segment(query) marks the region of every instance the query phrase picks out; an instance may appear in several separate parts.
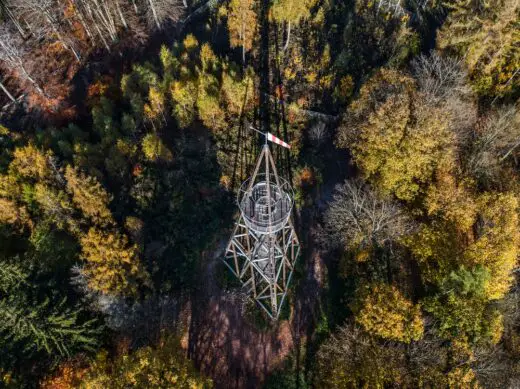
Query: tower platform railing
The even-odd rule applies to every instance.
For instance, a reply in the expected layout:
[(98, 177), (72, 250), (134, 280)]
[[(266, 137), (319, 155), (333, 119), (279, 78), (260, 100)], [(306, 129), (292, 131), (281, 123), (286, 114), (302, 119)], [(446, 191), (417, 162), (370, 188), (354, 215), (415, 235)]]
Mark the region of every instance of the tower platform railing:
[(280, 177), (275, 177), (272, 173), (268, 176), (265, 174), (258, 174), (254, 183), (251, 183), (251, 179), (246, 180), (242, 185), (237, 196), (237, 203), (247, 226), (258, 234), (269, 234), (274, 233), (282, 229), (286, 224), (290, 218), (293, 205), (293, 194), (292, 189), (288, 182)]

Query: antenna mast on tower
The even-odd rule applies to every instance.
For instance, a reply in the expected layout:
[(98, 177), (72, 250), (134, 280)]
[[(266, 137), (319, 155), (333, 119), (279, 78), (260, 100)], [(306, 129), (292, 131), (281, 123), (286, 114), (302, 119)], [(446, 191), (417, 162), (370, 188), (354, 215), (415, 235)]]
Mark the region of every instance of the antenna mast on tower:
[(267, 140), (271, 141), (284, 147), (291, 148), (288, 144), (269, 133), (262, 133), (267, 139), (259, 156), (252, 176), (242, 184), (237, 199), (240, 215), (226, 250), (224, 262), (251, 295), (272, 319), (276, 320), (279, 316), (288, 290), (295, 264), (300, 251), (300, 245), (291, 218), (293, 203), (293, 194), (290, 184), (279, 176)]

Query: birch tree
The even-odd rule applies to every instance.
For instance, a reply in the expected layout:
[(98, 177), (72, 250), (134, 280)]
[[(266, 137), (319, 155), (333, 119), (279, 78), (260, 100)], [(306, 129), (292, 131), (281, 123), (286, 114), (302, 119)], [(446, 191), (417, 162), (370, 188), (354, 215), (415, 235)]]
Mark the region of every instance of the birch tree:
[(120, 27), (125, 25), (126, 21), (120, 7), (119, 1), (99, 0), (76, 0), (74, 4), (78, 18), (86, 31), (87, 30), (95, 43), (94, 36), (98, 36), (105, 48), (110, 52), (110, 47), (109, 42), (113, 42), (117, 40)]
[(291, 25), (300, 23), (302, 20), (307, 19), (310, 15), (310, 8), (316, 4), (316, 0), (278, 0), (273, 4), (272, 11), (273, 19), (277, 22), (286, 22), (286, 41), (283, 50), (285, 51), (289, 45), (291, 33)]
[(74, 43), (70, 38), (67, 33), (63, 33), (63, 25), (64, 17), (61, 5), (54, 0), (15, 0), (13, 3), (14, 9), (31, 21), (32, 25), (41, 31), (41, 35), (51, 38), (55, 36), (65, 49), (70, 50), (73, 54), (78, 62), (80, 61), (80, 55), (74, 47)]
[(245, 55), (252, 47), (257, 24), (257, 16), (253, 8), (255, 3), (251, 0), (231, 0), (229, 7), (228, 20), (228, 28), (230, 36), (230, 41), (231, 47), (242, 46), (242, 58), (244, 64), (245, 62)]
[(4, 63), (6, 67), (17, 72), (21, 78), (30, 82), (36, 90), (39, 93), (43, 95), (44, 91), (26, 68), (25, 60), (26, 50), (21, 39), (17, 38), (8, 27), (4, 25), (5, 26), (0, 26), (0, 61)]
[(0, 87), (2, 90), (13, 103), (16, 101), (16, 100), (11, 93), (7, 88), (1, 80), (0, 83)]
[(0, 13), (3, 18), (7, 20), (10, 20), (15, 27), (19, 33), (21, 37), (25, 39), (26, 35), (26, 31), (25, 30), (22, 26), (17, 16), (13, 11), (11, 2), (8, 0), (0, 0)]
[(146, 0), (148, 4), (147, 5), (147, 13), (149, 24), (155, 25), (157, 29), (161, 29), (168, 20), (174, 21), (178, 21), (183, 12), (181, 4), (178, 0)]

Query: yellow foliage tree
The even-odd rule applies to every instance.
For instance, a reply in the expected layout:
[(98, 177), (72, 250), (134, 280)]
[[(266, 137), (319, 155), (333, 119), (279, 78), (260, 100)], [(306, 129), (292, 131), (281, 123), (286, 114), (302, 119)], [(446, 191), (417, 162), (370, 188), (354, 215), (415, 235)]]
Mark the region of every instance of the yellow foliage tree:
[(275, 0), (271, 8), (271, 14), (274, 20), (278, 22), (284, 22), (282, 21), (297, 23), (301, 20), (310, 17), (310, 8), (316, 4), (316, 0)]
[(517, 213), (518, 199), (511, 193), (494, 194), (485, 193), (475, 198), (468, 194), (456, 193), (454, 199), (447, 195), (441, 200), (443, 189), (434, 189), (438, 192), (435, 207), (442, 205), (437, 214), (443, 218), (435, 220), (427, 225), (423, 225), (415, 235), (404, 240), (421, 266), (423, 279), (427, 282), (437, 284), (461, 265), (471, 268), (481, 266), (489, 271), (490, 281), (486, 287), (486, 298), (490, 300), (502, 298), (510, 288), (513, 280), (512, 272), (517, 262), (517, 257), (519, 253), (520, 237), (518, 230), (518, 217)]
[(161, 160), (169, 162), (173, 160), (173, 156), (171, 151), (166, 147), (158, 135), (151, 133), (145, 136), (142, 141), (142, 149), (143, 153), (148, 160), (155, 162)]
[(466, 366), (467, 367), (458, 367), (449, 372), (447, 376), (448, 384), (448, 389), (480, 389), (482, 388), (479, 384), (476, 376), (474, 372), (471, 368)]
[(189, 126), (195, 117), (198, 86), (195, 80), (188, 79), (181, 81), (175, 81), (170, 84), (170, 93), (174, 103), (173, 112), (176, 119), (181, 127), (185, 127)]
[(513, 271), (516, 265), (519, 252), (520, 239), (518, 219), (518, 200), (513, 194), (505, 193), (503, 194), (484, 194), (478, 200), (480, 222), (477, 226), (477, 235), (472, 243), (468, 246), (463, 255), (463, 261), (469, 265), (483, 265), (490, 273), (491, 278), (486, 287), (486, 295), (488, 299), (500, 299), (508, 292), (513, 282)]
[(83, 389), (112, 388), (136, 388), (159, 389), (165, 388), (186, 389), (209, 389), (213, 387), (212, 381), (200, 375), (195, 369), (192, 364), (185, 356), (177, 341), (173, 339), (167, 339), (154, 348), (146, 346), (128, 355), (122, 355), (114, 360), (108, 359), (106, 352), (100, 353), (82, 379), (79, 387)]
[(361, 88), (358, 99), (353, 102), (340, 129), (337, 142), (340, 147), (350, 148), (354, 160), (361, 169), (366, 178), (374, 182), (384, 194), (393, 194), (401, 200), (412, 201), (430, 181), (438, 163), (444, 159), (450, 157), (453, 136), (448, 127), (448, 120), (440, 108), (426, 106), (418, 101), (413, 79), (394, 70), (382, 69)]
[(52, 172), (50, 162), (50, 153), (46, 154), (37, 149), (34, 145), (29, 144), (23, 147), (16, 148), (14, 152), (14, 158), (9, 167), (10, 171), (14, 174), (22, 177), (37, 180), (46, 180), (52, 178)]
[(227, 110), (232, 114), (239, 115), (243, 109), (248, 110), (252, 108), (254, 101), (253, 79), (249, 73), (246, 73), (243, 79), (239, 79), (235, 73), (228, 70), (228, 71), (223, 72), (222, 79), (222, 88), (223, 96), (227, 104)]
[(471, 79), (476, 90), (481, 94), (503, 96), (512, 93), (520, 84), (520, 78), (518, 74), (520, 67), (520, 49), (518, 45), (520, 38), (519, 22), (520, 18), (520, 3), (516, 0), (500, 0), (483, 3), (464, 0), (445, 0), (445, 4), (450, 11), (447, 19), (438, 35), (438, 44), (439, 48), (462, 56), (470, 74)]
[(165, 113), (165, 97), (163, 92), (157, 87), (151, 86), (149, 90), (148, 97), (149, 102), (144, 105), (144, 115), (152, 124), (155, 128), (155, 123), (160, 117), (166, 123)]
[(439, 220), (435, 220), (428, 224), (423, 224), (416, 233), (402, 240), (411, 251), (421, 268), (421, 276), (424, 283), (435, 284), (441, 282), (443, 278), (447, 277), (451, 271), (455, 269), (455, 262), (457, 262), (457, 253), (459, 256), (463, 249), (464, 236), (461, 236), (453, 225)]
[(37, 183), (35, 186), (35, 192), (34, 197), (36, 201), (40, 206), (44, 213), (55, 223), (57, 227), (61, 229), (66, 227), (70, 228), (72, 232), (79, 232), (76, 222), (72, 217), (73, 209), (69, 196), (63, 191), (57, 190), (47, 185)]
[(139, 254), (137, 246), (129, 244), (127, 237), (118, 233), (106, 232), (93, 228), (91, 228), (85, 236), (81, 238), (82, 256), (86, 263), (83, 269), (84, 273), (87, 278), (89, 286), (92, 290), (108, 294), (123, 295), (136, 295), (141, 286), (150, 286), (149, 275), (140, 262)]
[(90, 362), (90, 367), (84, 356), (80, 356), (72, 360), (62, 363), (58, 368), (56, 374), (45, 378), (41, 384), (41, 389), (99, 389), (103, 388), (120, 389), (134, 388), (161, 389), (165, 388), (186, 389), (209, 389), (213, 387), (212, 381), (204, 377), (194, 368), (192, 363), (185, 356), (177, 340), (171, 337), (167, 337), (154, 347), (143, 347), (129, 354), (125, 351), (112, 360), (106, 351), (99, 352), (95, 359)]
[(68, 190), (72, 195), (72, 202), (82, 211), (85, 216), (89, 218), (97, 224), (103, 226), (113, 223), (112, 215), (108, 207), (111, 197), (107, 192), (95, 178), (87, 176), (69, 165), (65, 170), (66, 185)]
[(358, 304), (355, 308), (355, 316), (356, 322), (362, 326), (366, 331), (372, 334), (386, 339), (410, 343), (412, 340), (417, 341), (422, 337), (424, 330), (424, 326), (419, 306), (414, 306), (396, 287), (385, 284), (374, 284), (366, 286), (361, 292)]
[(183, 46), (186, 51), (192, 51), (198, 48), (199, 47), (199, 43), (195, 36), (192, 34), (188, 34), (183, 41)]
[(288, 47), (290, 39), (291, 29), (291, 24), (297, 24), (301, 21), (310, 17), (310, 9), (318, 2), (315, 0), (276, 0), (271, 7), (271, 14), (273, 19), (278, 23), (283, 22), (287, 22), (287, 35), (286, 42), (284, 46), (284, 51)]
[(41, 382), (40, 387), (42, 389), (74, 389), (79, 387), (83, 378), (88, 370), (80, 356), (79, 358), (64, 362), (57, 368), (57, 372), (53, 376), (47, 377)]
[(0, 198), (0, 223), (4, 224), (14, 224), (19, 221), (20, 216), (19, 214), (19, 210), (16, 204), (12, 201), (4, 198)]
[(201, 47), (200, 54), (200, 59), (202, 66), (202, 70), (205, 72), (209, 71), (214, 70), (214, 66), (218, 64), (218, 59), (211, 47), (208, 43), (204, 43)]
[(439, 216), (453, 224), (462, 233), (468, 232), (474, 224), (476, 219), (478, 208), (477, 204), (471, 192), (471, 184), (466, 180), (461, 180), (459, 183), (457, 179), (450, 171), (450, 166), (441, 166), (435, 174), (435, 184), (428, 188), (425, 204), (427, 212), (430, 216)]
[(252, 48), (257, 26), (257, 17), (254, 8), (255, 1), (251, 0), (231, 0), (229, 4), (228, 15), (228, 19), (227, 23), (230, 36), (230, 41), (231, 47), (242, 46), (242, 52), (243, 62), (245, 62), (245, 54)]
[(226, 116), (224, 110), (220, 107), (219, 98), (209, 93), (202, 87), (198, 94), (197, 105), (199, 116), (205, 126), (214, 130), (218, 130), (222, 129), (226, 127)]

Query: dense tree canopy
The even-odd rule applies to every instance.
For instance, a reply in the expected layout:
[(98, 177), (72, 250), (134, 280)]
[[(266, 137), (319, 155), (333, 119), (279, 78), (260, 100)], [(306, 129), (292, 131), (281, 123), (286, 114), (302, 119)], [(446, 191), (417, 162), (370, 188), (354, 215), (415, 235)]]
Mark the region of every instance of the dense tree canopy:
[(384, 285), (367, 285), (364, 290), (360, 290), (359, 305), (356, 310), (356, 320), (366, 332), (388, 339), (408, 343), (413, 340), (419, 340), (423, 332), (423, 326), (420, 309), (416, 307), (401, 294), (397, 288), (389, 286)]
[(384, 194), (393, 194), (400, 199), (410, 201), (414, 199), (431, 178), (437, 164), (450, 153), (450, 147), (453, 142), (453, 136), (449, 130), (447, 117), (441, 109), (426, 105), (420, 100), (413, 78), (394, 70), (382, 69), (361, 88), (359, 96), (352, 104), (342, 126), (337, 145), (351, 148), (354, 160), (362, 170), (364, 175), (374, 181)]
[(444, 3), (450, 12), (446, 22), (440, 31), (439, 38), (439, 48), (447, 50), (462, 56), (467, 67), (475, 90), (483, 95), (496, 96), (502, 96), (514, 93), (518, 87), (519, 79), (517, 75), (520, 64), (520, 48), (518, 47), (520, 6), (516, 0), (501, 0), (492, 4), (484, 1), (449, 0)]
[[(354, 0), (274, 0), (266, 3), (249, 0), (0, 0), (0, 387), (15, 388), (314, 388), (514, 388), (520, 386), (519, 200), (520, 142), (520, 8), (518, 0)], [(293, 189), (292, 221), (302, 248), (293, 273), (280, 276), (291, 280), (278, 322), (271, 322), (248, 296), (249, 285), (241, 286), (220, 260), (238, 216), (236, 196), (242, 183), (251, 175), (263, 138), (256, 130), (273, 134), (291, 145), (290, 149), (271, 144), (278, 173)], [(257, 247), (238, 247), (253, 255), (271, 242), (265, 235), (254, 235)], [(272, 271), (267, 264), (256, 261), (253, 266)]]

